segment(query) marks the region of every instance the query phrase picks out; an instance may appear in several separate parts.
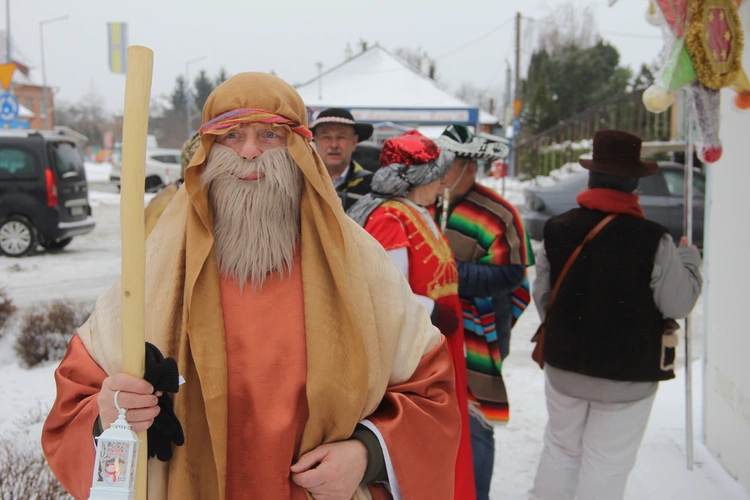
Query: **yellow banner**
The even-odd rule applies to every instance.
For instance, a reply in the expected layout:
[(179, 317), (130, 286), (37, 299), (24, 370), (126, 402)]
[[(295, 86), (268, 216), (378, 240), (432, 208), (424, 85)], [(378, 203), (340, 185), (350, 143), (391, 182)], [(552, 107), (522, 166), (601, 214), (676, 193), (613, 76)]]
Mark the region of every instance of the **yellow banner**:
[(108, 41), (109, 67), (112, 72), (118, 74), (125, 74), (127, 66), (127, 23), (108, 23)]

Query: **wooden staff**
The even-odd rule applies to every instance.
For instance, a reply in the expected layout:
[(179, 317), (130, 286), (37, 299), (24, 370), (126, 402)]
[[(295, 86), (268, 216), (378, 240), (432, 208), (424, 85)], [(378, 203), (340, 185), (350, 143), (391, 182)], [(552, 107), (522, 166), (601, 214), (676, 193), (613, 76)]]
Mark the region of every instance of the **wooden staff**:
[[(124, 373), (143, 378), (145, 371), (145, 235), (144, 212), (145, 168), (149, 109), (153, 64), (153, 51), (143, 46), (130, 46), (127, 50), (127, 66), (123, 124), (121, 184), (121, 228), (122, 250), (121, 293), (121, 325), (122, 369)], [(138, 433), (140, 442), (136, 474), (135, 500), (146, 500), (147, 472), (147, 431)]]

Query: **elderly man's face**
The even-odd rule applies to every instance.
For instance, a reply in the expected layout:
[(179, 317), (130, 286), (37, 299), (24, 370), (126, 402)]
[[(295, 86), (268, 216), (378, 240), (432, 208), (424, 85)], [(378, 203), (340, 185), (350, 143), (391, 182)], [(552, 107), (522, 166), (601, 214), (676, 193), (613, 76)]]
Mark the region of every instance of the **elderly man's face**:
[(217, 137), (216, 143), (231, 148), (240, 157), (247, 160), (253, 160), (257, 158), (266, 151), (286, 146), (287, 142), (287, 130), (283, 127), (273, 127), (268, 124), (261, 124), (253, 123), (251, 124), (245, 124)]
[(336, 178), (342, 173), (351, 162), (352, 154), (358, 142), (358, 136), (354, 133), (354, 129), (352, 126), (340, 124), (321, 124), (316, 127), (314, 136), (316, 149), (323, 160), (331, 177)]

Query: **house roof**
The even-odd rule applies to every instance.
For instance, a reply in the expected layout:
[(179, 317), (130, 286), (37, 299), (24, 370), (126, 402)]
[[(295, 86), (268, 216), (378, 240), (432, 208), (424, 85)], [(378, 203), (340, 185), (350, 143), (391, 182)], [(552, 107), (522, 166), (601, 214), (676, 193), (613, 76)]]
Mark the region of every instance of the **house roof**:
[(483, 112), (453, 96), (438, 83), (417, 71), (402, 59), (377, 44), (296, 88), (309, 109), (314, 112), (331, 107), (341, 107), (349, 109), (357, 121), (372, 123), (391, 121), (395, 123), (424, 123), (439, 124), (458, 123), (475, 124), (480, 118), (482, 123), (497, 123), (498, 118)]

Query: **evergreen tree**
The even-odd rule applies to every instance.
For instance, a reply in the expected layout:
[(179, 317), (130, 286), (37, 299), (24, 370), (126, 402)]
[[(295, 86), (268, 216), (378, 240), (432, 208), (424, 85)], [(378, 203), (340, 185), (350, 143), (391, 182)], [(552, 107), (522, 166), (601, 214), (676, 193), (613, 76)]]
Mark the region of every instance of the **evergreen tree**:
[(195, 97), (194, 102), (194, 109), (199, 113), (200, 113), (208, 97), (215, 88), (215, 84), (208, 76), (205, 70), (201, 70), (194, 81), (194, 93)]
[(550, 51), (543, 49), (537, 51), (532, 56), (527, 78), (521, 84), (523, 106), (521, 117), (522, 127), (530, 133), (538, 133), (588, 108), (617, 95), (626, 92), (631, 78), (631, 69), (619, 66), (619, 53), (613, 46), (600, 39), (593, 46), (582, 48), (575, 44), (569, 44)]
[(651, 67), (644, 62), (634, 80), (632, 85), (633, 89), (644, 89), (648, 87), (654, 83), (655, 79), (655, 75), (658, 70), (658, 66)]
[(170, 97), (171, 107), (171, 111), (175, 113), (185, 115), (186, 111), (187, 97), (189, 90), (183, 75), (178, 75), (175, 83), (175, 87)]
[(218, 86), (229, 78), (229, 76), (226, 70), (224, 67), (220, 68), (219, 72), (215, 80), (215, 86), (219, 87)]

